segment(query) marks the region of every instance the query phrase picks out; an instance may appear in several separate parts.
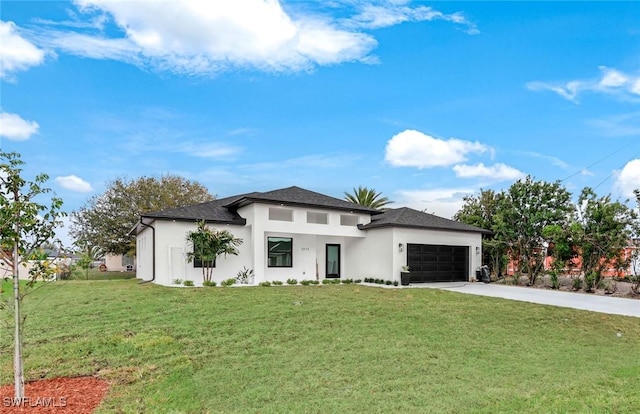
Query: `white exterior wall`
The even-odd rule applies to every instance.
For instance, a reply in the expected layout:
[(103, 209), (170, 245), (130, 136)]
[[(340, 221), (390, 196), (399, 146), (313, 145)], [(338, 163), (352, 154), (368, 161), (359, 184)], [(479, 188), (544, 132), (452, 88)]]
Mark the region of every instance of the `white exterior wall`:
[(392, 280), (394, 254), (392, 249), (393, 245), (393, 229), (389, 228), (384, 228), (375, 230), (361, 231), (367, 237), (363, 239), (352, 240), (348, 243), (349, 251), (349, 256), (347, 262), (347, 277), (352, 279), (377, 278), (388, 280)]
[[(349, 241), (353, 239), (363, 239), (366, 234), (355, 226), (340, 225), (340, 216), (344, 214), (354, 216), (359, 224), (365, 224), (370, 222), (370, 216), (366, 214), (355, 214), (312, 208), (281, 206), (256, 203), (240, 208), (238, 213), (247, 220), (247, 226), (251, 228), (252, 253), (256, 283), (278, 280), (284, 282), (288, 279), (292, 278), (300, 281), (306, 279), (324, 279), (326, 274), (325, 244), (339, 244), (341, 248), (340, 273), (342, 278), (346, 277), (347, 264), (350, 260), (348, 253)], [(292, 267), (267, 267), (267, 243), (268, 237), (292, 237)], [(269, 208), (288, 210), (292, 211), (292, 221), (269, 220)], [(307, 223), (307, 211), (327, 214), (327, 224)]]
[[(406, 264), (408, 243), (465, 246), (469, 246), (469, 278), (475, 277), (475, 269), (481, 265), (481, 252), (476, 254), (476, 247), (481, 249), (481, 234), (477, 233), (401, 228), (383, 228), (364, 231), (353, 225), (340, 225), (340, 215), (348, 213), (325, 210), (253, 203), (239, 209), (238, 213), (247, 220), (246, 226), (209, 224), (211, 228), (218, 230), (226, 229), (236, 237), (243, 239), (243, 244), (239, 246), (239, 256), (218, 257), (212, 279), (218, 283), (229, 278), (234, 278), (243, 267), (254, 270), (254, 284), (266, 281), (283, 281), (292, 278), (300, 281), (306, 279), (324, 279), (326, 274), (326, 244), (340, 244), (340, 278), (361, 279), (368, 277), (399, 281), (401, 268)], [(193, 263), (187, 263), (186, 255), (191, 249), (187, 242), (187, 233), (196, 229), (195, 222), (159, 220), (152, 223), (156, 230), (156, 284), (173, 285), (173, 279), (192, 280), (196, 286), (202, 284), (202, 269), (193, 267)], [(268, 237), (292, 237), (292, 267), (268, 267), (267, 254)], [(137, 237), (137, 274), (139, 279), (150, 280), (152, 276), (152, 230), (145, 227)], [(292, 221), (269, 220), (269, 208), (285, 209), (292, 211)], [(307, 211), (327, 214), (327, 224), (307, 223)], [(370, 222), (369, 214), (353, 214), (360, 225)], [(403, 251), (399, 251), (399, 243), (403, 243)]]
[[(146, 227), (137, 235), (136, 242), (136, 278), (144, 280), (151, 280), (153, 276), (153, 236), (152, 229)], [(150, 225), (155, 226), (156, 222), (154, 222)]]
[[(202, 268), (194, 268), (193, 263), (187, 263), (187, 254), (192, 248), (187, 241), (187, 232), (196, 230), (196, 222), (170, 221), (156, 221), (152, 224), (156, 229), (156, 259), (155, 282), (162, 285), (173, 285), (174, 279), (191, 280), (197, 286), (203, 283)], [(243, 244), (238, 247), (239, 256), (230, 255), (217, 257), (216, 266), (213, 270), (212, 279), (218, 283), (229, 278), (235, 278), (236, 274), (245, 266), (250, 269), (252, 265), (250, 261), (250, 229), (242, 226), (220, 225), (211, 224), (209, 227), (216, 230), (227, 230), (237, 238), (243, 239)], [(142, 253), (145, 257), (138, 260), (138, 277), (147, 280), (151, 279), (152, 266), (151, 257), (152, 233), (150, 229), (146, 229), (138, 235), (138, 243), (145, 243), (142, 238), (147, 237), (146, 243), (147, 247)]]

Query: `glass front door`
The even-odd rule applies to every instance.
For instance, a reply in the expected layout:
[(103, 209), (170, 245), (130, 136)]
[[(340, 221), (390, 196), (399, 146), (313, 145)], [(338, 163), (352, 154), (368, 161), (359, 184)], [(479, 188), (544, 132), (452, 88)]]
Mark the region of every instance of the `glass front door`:
[(326, 244), (326, 278), (340, 278), (340, 244)]

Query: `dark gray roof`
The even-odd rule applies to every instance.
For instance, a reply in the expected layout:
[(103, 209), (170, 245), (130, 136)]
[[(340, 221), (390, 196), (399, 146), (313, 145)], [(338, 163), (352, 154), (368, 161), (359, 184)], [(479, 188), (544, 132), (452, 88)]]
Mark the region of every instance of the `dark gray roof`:
[(371, 214), (378, 214), (382, 212), (340, 199), (304, 189), (295, 186), (285, 188), (267, 192), (259, 192), (249, 193), (238, 197), (226, 205), (229, 207), (239, 207), (256, 202), (275, 204), (282, 204), (292, 206), (300, 206), (322, 208)]
[(246, 224), (246, 220), (237, 213), (237, 209), (243, 206), (257, 202), (295, 206), (303, 206), (372, 214), (379, 214), (380, 211), (294, 186), (267, 192), (253, 192), (224, 198), (198, 204), (149, 213), (141, 214), (142, 218), (165, 219), (186, 221), (203, 220), (211, 222), (242, 225)]
[(226, 205), (245, 195), (239, 195), (197, 204), (155, 212), (142, 214), (141, 217), (145, 218), (164, 219), (187, 221), (203, 220), (213, 222), (243, 225), (246, 224), (246, 220), (239, 215), (235, 210), (227, 208)]
[(484, 233), (491, 233), (490, 231), (463, 223), (451, 220), (405, 207), (401, 208), (386, 210), (383, 214), (372, 217), (371, 223), (359, 226), (359, 228), (364, 230), (380, 228), (397, 227), (432, 229), (437, 229), (453, 231), (473, 232)]

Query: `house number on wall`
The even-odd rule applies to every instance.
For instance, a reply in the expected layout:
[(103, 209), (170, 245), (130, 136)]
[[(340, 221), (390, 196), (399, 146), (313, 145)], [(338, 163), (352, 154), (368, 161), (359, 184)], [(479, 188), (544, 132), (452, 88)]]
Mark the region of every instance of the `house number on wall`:
[(304, 251), (308, 251), (311, 249), (307, 247), (302, 247), (301, 250)]

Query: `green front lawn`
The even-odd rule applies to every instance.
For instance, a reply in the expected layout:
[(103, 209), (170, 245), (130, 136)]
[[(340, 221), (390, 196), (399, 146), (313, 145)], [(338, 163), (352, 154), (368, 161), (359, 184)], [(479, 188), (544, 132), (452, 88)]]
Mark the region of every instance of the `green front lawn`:
[[(112, 385), (99, 413), (237, 413), (278, 413), (573, 412), (636, 412), (640, 404), (640, 319), (602, 314), (426, 289), (384, 289), (354, 285), (232, 288), (168, 288), (128, 281), (56, 282), (26, 298), (26, 378), (97, 374)], [(10, 338), (5, 329), (0, 339), (0, 383), (12, 383), (12, 362)]]

